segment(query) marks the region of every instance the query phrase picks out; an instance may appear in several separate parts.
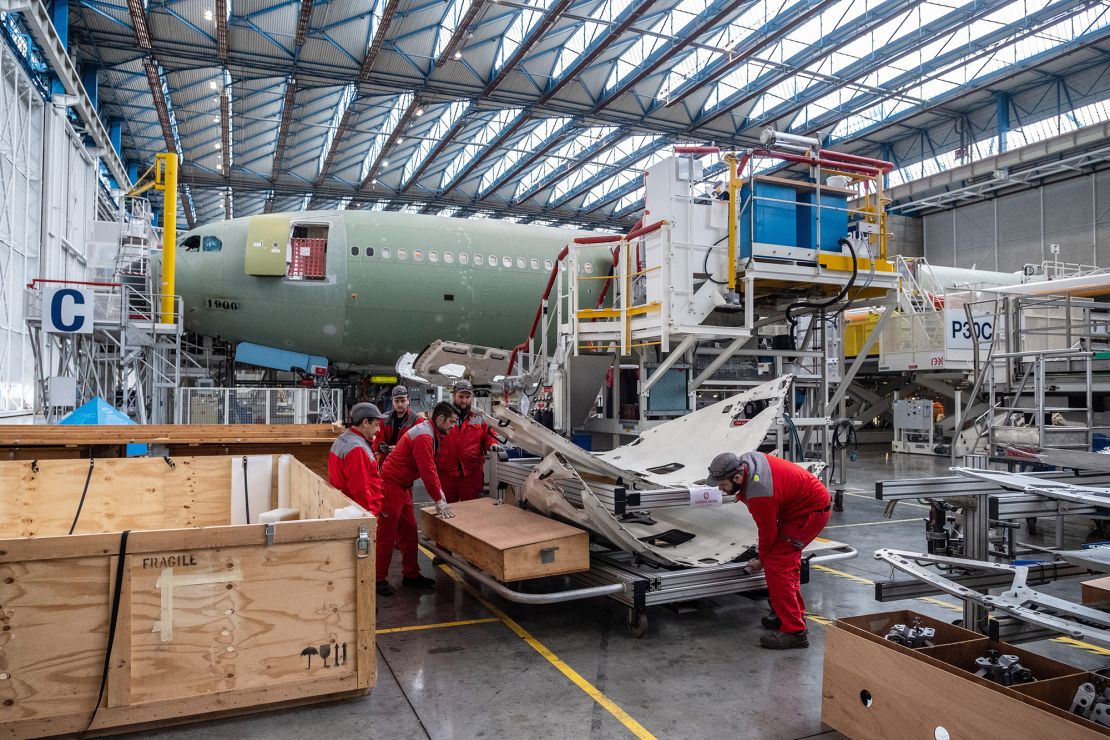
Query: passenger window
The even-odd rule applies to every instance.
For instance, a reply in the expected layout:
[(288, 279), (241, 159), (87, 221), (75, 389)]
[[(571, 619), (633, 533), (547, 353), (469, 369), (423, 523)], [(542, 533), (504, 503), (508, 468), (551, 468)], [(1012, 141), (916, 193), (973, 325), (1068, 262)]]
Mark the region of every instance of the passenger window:
[(469, 263), (469, 257), (468, 253), (460, 253), (458, 257), (460, 264), (465, 265)]
[(584, 271), (588, 274), (592, 274), (594, 270), (593, 262), (588, 261), (584, 261)]
[(545, 269), (549, 271), (551, 270), (553, 265), (551, 260), (545, 260), (544, 265)]
[(375, 252), (373, 247), (366, 247), (365, 251), (365, 255), (368, 257), (373, 257)]
[(399, 249), (397, 252), (397, 257), (399, 260), (403, 260), (407, 259), (408, 254), (406, 249)]
[(521, 257), (516, 259), (516, 265), (518, 269), (526, 269), (526, 260)]
[(454, 256), (452, 252), (444, 253), (444, 262), (447, 264), (454, 264)]
[(434, 251), (430, 251), (428, 255), (429, 261), (434, 263), (439, 261), (439, 257), (438, 252)]
[(530, 261), (530, 265), (531, 269), (536, 270), (540, 269), (539, 268), (539, 263), (538, 259), (534, 258), (533, 257)]
[(423, 261), (423, 252), (420, 250), (414, 250), (413, 255), (414, 261)]
[(355, 246), (351, 246), (351, 255), (357, 257), (359, 254), (359, 247)]
[(181, 242), (181, 248), (185, 251), (199, 251), (200, 247), (201, 239), (199, 235), (192, 235)]
[(498, 263), (497, 257), (493, 255), (489, 255), (487, 259), (488, 265), (492, 267), (496, 267)]
[(473, 263), (475, 267), (479, 267), (483, 265), (483, 257), (479, 254), (475, 254)]
[(386, 259), (390, 258), (391, 256), (391, 250), (388, 248), (383, 248), (382, 251), (382, 257)]
[(222, 243), (220, 239), (214, 236), (203, 236), (201, 251), (206, 252), (220, 252), (222, 249)]

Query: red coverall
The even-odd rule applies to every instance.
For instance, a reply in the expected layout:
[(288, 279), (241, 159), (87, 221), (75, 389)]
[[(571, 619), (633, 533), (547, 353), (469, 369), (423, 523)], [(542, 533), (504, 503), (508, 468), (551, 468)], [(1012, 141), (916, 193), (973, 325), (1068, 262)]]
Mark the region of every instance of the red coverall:
[(396, 412), (392, 412), (382, 419), (378, 431), (371, 444), (379, 464), (383, 464), (389, 452), (382, 452), (380, 448), (383, 443), (391, 448), (396, 446), (402, 434), (420, 421), (416, 412), (409, 408), (402, 419), (398, 420), (396, 416)]
[(396, 446), (388, 455), (382, 470), (384, 500), (378, 522), (376, 550), (377, 581), (386, 581), (395, 543), (398, 539), (401, 552), (403, 576), (413, 578), (420, 576), (417, 554), (417, 529), (412, 502), (412, 485), (418, 477), (422, 480), (430, 496), (437, 501), (443, 498), (443, 491), (436, 469), (436, 452), (444, 437), (429, 419), (414, 426), (402, 435)]
[(491, 428), (478, 413), (472, 412), (447, 433), (437, 455), (436, 463), (448, 504), (477, 499), (484, 485), (484, 463), (490, 446), (497, 443)]
[(739, 497), (747, 506), (758, 527), (758, 556), (763, 565), (772, 608), (781, 621), (781, 632), (805, 632), (804, 611), (805, 607), (800, 588), (801, 552), (824, 528), (832, 514), (830, 493), (818, 478), (800, 466), (774, 456), (756, 452), (740, 454), (741, 461), (745, 463), (748, 471)]
[(340, 490), (352, 500), (377, 517), (382, 509), (383, 493), (382, 480), (369, 442), (361, 433), (354, 429), (348, 429), (334, 441), (329, 453), (328, 463), (329, 481), (332, 486)]

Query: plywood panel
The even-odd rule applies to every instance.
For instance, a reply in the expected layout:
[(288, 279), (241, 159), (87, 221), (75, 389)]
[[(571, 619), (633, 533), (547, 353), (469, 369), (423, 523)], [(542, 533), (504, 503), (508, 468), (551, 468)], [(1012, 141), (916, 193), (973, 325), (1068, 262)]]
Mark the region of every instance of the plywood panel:
[(111, 558), (106, 556), (26, 563), (0, 564), (0, 671), (11, 677), (0, 681), (0, 732), (6, 722), (91, 710), (98, 689), (103, 662), (109, 613), (108, 588)]
[[(133, 704), (198, 696), (302, 680), (316, 677), (333, 678), (356, 673), (357, 626), (357, 585), (353, 541), (258, 546), (147, 555), (135, 560), (132, 579), (131, 648), (131, 695)], [(322, 646), (328, 646), (329, 658), (301, 655), (307, 647), (323, 653)], [(339, 646), (340, 665), (334, 665), (334, 647)], [(342, 661), (343, 645), (347, 646), (347, 662)]]
[(180, 458), (171, 466), (160, 458), (100, 459), (94, 461), (90, 477), (88, 460), (39, 460), (36, 466), (29, 462), (0, 462), (0, 515), (0, 537), (37, 537), (67, 534), (77, 513), (86, 479), (89, 483), (75, 533), (110, 532), (127, 529), (197, 527), (227, 524), (229, 515), (229, 466), (226, 458)]
[(339, 491), (311, 471), (297, 460), (290, 462), (290, 473), (291, 507), (300, 511), (300, 519), (317, 519), (332, 518), (335, 510), (350, 506), (354, 503)]

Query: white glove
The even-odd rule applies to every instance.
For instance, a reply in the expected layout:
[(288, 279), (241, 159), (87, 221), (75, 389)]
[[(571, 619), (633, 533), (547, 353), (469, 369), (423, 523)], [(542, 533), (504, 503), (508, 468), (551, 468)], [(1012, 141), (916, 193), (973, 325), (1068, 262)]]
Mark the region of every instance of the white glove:
[(444, 499), (435, 500), (435, 507), (438, 515), (443, 518), (453, 518), (455, 515), (452, 508), (450, 506)]

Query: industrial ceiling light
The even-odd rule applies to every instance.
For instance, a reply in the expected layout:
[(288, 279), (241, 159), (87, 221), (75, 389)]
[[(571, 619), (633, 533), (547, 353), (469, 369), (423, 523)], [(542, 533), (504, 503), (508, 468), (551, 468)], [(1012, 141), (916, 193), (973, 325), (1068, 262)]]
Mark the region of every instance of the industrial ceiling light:
[(462, 54), (461, 50), (456, 50), (453, 55), (454, 59), (458, 60), (462, 58)]
[(414, 115), (419, 116), (423, 115), (425, 111), (423, 107), (417, 107), (415, 111)]
[(206, 21), (213, 21), (214, 17), (213, 11), (209, 8), (205, 8), (204, 13), (204, 17)]

